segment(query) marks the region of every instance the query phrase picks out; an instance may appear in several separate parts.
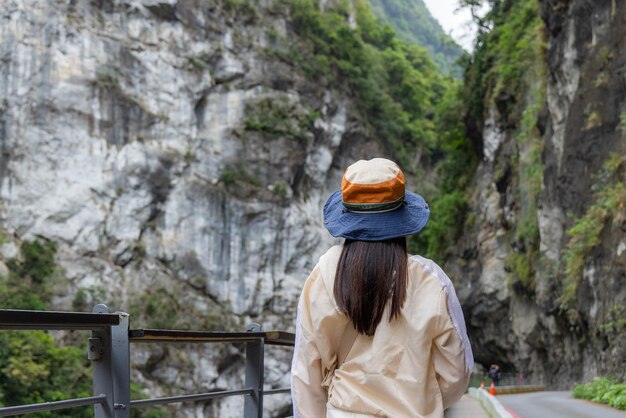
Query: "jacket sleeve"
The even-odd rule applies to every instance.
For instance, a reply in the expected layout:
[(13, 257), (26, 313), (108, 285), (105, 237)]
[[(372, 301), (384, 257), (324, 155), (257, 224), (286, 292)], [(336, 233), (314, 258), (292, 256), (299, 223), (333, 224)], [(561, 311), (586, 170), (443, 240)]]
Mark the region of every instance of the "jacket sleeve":
[(319, 267), (317, 265), (306, 282), (299, 300), (296, 323), (296, 337), (291, 372), (291, 387), (294, 418), (317, 418), (326, 416), (327, 391), (322, 387), (322, 362), (320, 352), (312, 331), (314, 329), (311, 316), (311, 291), (316, 281), (321, 279)]
[(433, 341), (433, 362), (438, 384), (442, 395), (444, 410), (459, 400), (467, 388), (473, 364), (473, 360), (466, 333), (464, 320), (461, 311), (459, 319), (456, 306), (460, 312), (460, 306), (452, 287), (452, 291), (444, 286), (440, 294), (439, 305), (437, 332)]

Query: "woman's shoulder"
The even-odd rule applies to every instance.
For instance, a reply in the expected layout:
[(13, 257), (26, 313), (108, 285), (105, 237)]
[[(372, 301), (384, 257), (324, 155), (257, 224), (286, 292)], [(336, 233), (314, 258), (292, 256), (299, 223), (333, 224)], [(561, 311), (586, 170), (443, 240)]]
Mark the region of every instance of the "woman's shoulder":
[(414, 278), (419, 280), (423, 286), (429, 284), (441, 290), (442, 289), (446, 291), (453, 285), (450, 279), (439, 265), (432, 260), (419, 255), (411, 255), (409, 258), (409, 273), (411, 277), (418, 276)]
[(342, 245), (330, 247), (320, 258), (317, 264), (305, 282), (304, 289), (315, 294), (315, 298), (319, 304), (320, 297), (328, 299), (331, 303), (337, 309), (332, 296), (337, 263), (341, 255)]
[(343, 247), (343, 245), (336, 245), (331, 247), (325, 252), (325, 253), (320, 256), (320, 261), (322, 261), (322, 259), (329, 259), (334, 258), (338, 259), (341, 254)]
[(336, 268), (340, 258), (343, 247), (342, 245), (337, 245), (328, 249), (319, 259), (318, 265), (319, 265), (321, 274), (328, 279), (334, 279)]

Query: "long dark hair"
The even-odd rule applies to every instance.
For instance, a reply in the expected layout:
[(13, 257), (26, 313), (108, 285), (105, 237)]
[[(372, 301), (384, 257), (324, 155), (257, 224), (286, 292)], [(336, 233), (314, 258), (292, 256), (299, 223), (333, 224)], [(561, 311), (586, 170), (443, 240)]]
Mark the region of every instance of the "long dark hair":
[(400, 313), (407, 295), (408, 263), (406, 240), (405, 236), (382, 241), (369, 242), (346, 239), (337, 267), (333, 293), (339, 309), (349, 317), (358, 332), (369, 336), (373, 335), (382, 318), (387, 302), (391, 303), (389, 320), (396, 318)]

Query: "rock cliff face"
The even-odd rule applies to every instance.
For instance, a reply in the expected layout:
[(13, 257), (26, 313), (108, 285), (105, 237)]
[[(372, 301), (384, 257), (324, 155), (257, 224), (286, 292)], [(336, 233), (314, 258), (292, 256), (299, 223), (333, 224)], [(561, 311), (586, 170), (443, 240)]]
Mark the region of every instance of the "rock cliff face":
[[(129, 311), (135, 317), (133, 327), (172, 327), (243, 330), (247, 322), (255, 321), (278, 329), (293, 330), (296, 300), (306, 275), (322, 252), (333, 242), (322, 226), (321, 209), (327, 196), (338, 186), (346, 161), (382, 154), (380, 146), (358, 129), (358, 115), (346, 94), (319, 87), (287, 61), (278, 59), (292, 30), (287, 7), (278, 2), (112, 1), (8, 1), (0, 3), (0, 171), (2, 227), (12, 239), (1, 247), (3, 259), (15, 256), (18, 241), (37, 238), (58, 242), (57, 258), (66, 279), (57, 290), (55, 309), (90, 308), (93, 303), (105, 302), (114, 310)], [(198, 348), (151, 347), (134, 351), (134, 379), (152, 389), (152, 395), (242, 387), (242, 347)], [(182, 409), (179, 416), (239, 416), (241, 400), (232, 398)], [(287, 387), (290, 352), (280, 350), (268, 359), (268, 385)], [(286, 404), (285, 397), (266, 399), (268, 409), (275, 411)]]
[[(293, 329), (295, 302), (305, 277), (321, 253), (333, 242), (321, 225), (321, 208), (328, 194), (338, 186), (343, 168), (355, 159), (388, 154), (387, 146), (370, 138), (354, 100), (345, 89), (324, 87), (290, 60), (289, 40), (297, 36), (287, 6), (281, 2), (144, 0), (40, 1), (7, 0), (0, 3), (0, 215), (5, 237), (0, 253), (3, 262), (17, 254), (20, 241), (38, 239), (57, 242), (57, 260), (63, 271), (54, 302), (55, 309), (87, 309), (99, 302), (132, 313), (135, 327), (242, 330), (251, 321), (286, 330)], [(481, 120), (467, 120), (482, 161), (476, 171), (464, 230), (446, 265), (463, 301), (477, 361), (531, 373), (533, 379), (562, 386), (597, 374), (626, 372), (626, 254), (624, 198), (626, 139), (626, 5), (623, 0), (544, 0), (537, 9), (547, 50), (523, 78), (524, 89), (511, 91), (502, 88), (487, 101)], [(133, 350), (134, 378), (156, 395), (242, 387), (242, 347), (148, 347)], [(177, 410), (177, 416), (240, 416), (242, 399), (230, 398), (217, 402), (200, 403)], [(290, 352), (277, 350), (267, 358), (267, 386), (287, 386)], [(268, 414), (279, 417), (289, 401), (284, 397), (267, 398)], [(428, 182), (437, 176), (424, 172)]]
[[(524, 94), (503, 90), (487, 104), (484, 119), (475, 124), (481, 126), (480, 145), (484, 157), (476, 172), (468, 219), (456, 256), (447, 264), (456, 276), (463, 278), (461, 293), (478, 361), (488, 367), (490, 363), (501, 363), (505, 369), (527, 372), (533, 380), (565, 388), (576, 382), (604, 374), (624, 376), (626, 363), (626, 265), (624, 156), (626, 152), (626, 132), (624, 125), (626, 106), (626, 3), (619, 1), (544, 0), (540, 2), (542, 37), (547, 43), (547, 49), (525, 81)], [(511, 108), (523, 109), (517, 118), (511, 118)], [(533, 193), (533, 175), (539, 188)]]

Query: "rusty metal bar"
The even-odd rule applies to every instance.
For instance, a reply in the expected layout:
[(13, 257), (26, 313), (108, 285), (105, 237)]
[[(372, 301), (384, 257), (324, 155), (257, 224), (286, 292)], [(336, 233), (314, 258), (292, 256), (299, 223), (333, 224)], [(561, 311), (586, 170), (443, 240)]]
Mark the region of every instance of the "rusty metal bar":
[(106, 402), (106, 395), (101, 395), (83, 398), (66, 400), (36, 404), (16, 406), (6, 407), (0, 408), (0, 417), (11, 416), (47, 411), (88, 406), (99, 404)]
[(189, 395), (184, 395), (169, 397), (157, 398), (142, 400), (134, 400), (129, 403), (133, 407), (142, 407), (167, 404), (181, 402), (198, 401), (202, 400), (218, 398), (241, 395), (248, 395), (252, 393), (252, 389), (240, 389), (242, 390), (223, 391)]
[(117, 314), (86, 313), (68, 312), (40, 311), (17, 310), (7, 309), (0, 309), (0, 329), (17, 329), (26, 330), (31, 329), (42, 330), (65, 329), (63, 330), (84, 329), (90, 330), (106, 326), (111, 326), (118, 325), (120, 320)]
[(132, 343), (149, 342), (197, 343), (230, 342), (250, 342), (264, 340), (266, 345), (293, 346), (295, 341), (294, 334), (281, 331), (253, 332), (218, 332), (171, 330), (144, 329), (135, 329), (130, 331), (130, 339)]
[(268, 389), (263, 391), (264, 395), (269, 395), (285, 393), (290, 393), (291, 389), (289, 388), (280, 388), (278, 389)]

